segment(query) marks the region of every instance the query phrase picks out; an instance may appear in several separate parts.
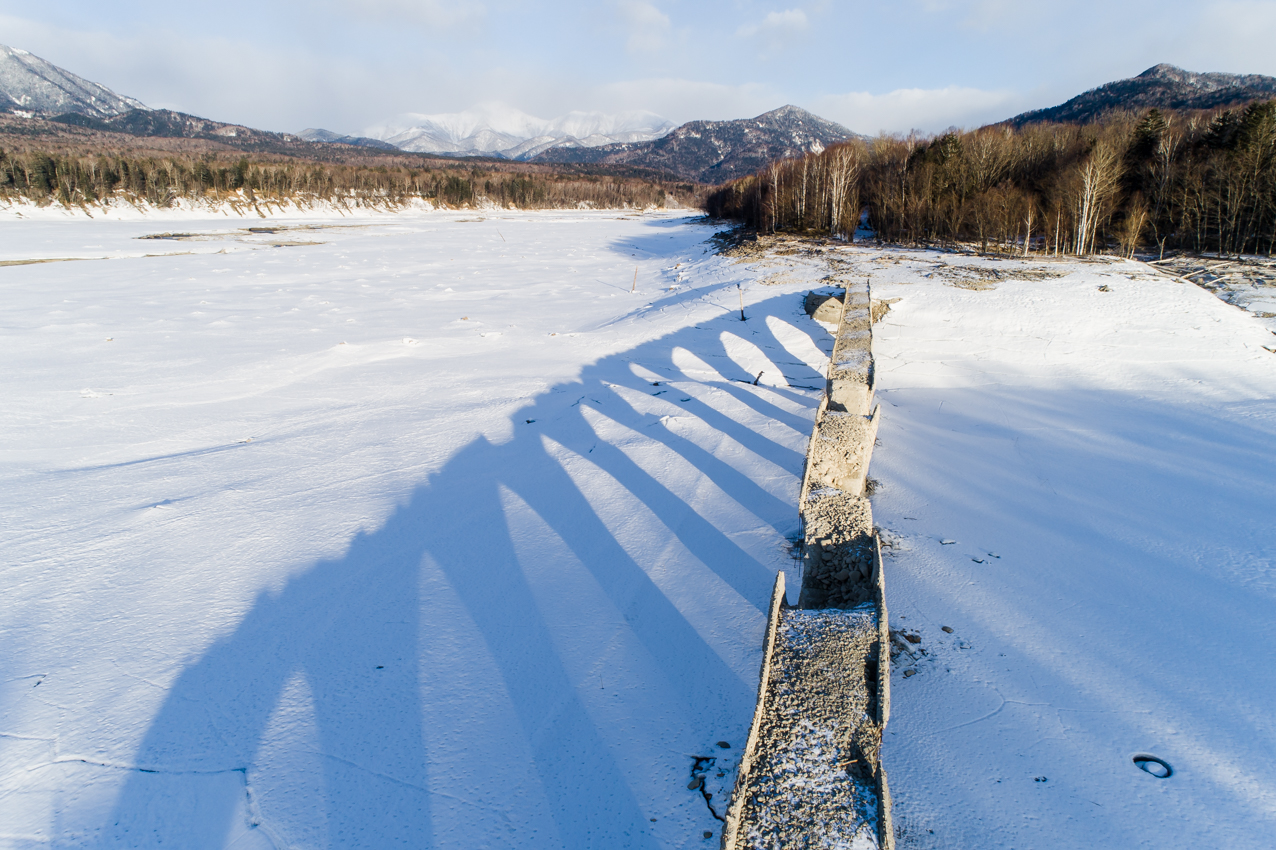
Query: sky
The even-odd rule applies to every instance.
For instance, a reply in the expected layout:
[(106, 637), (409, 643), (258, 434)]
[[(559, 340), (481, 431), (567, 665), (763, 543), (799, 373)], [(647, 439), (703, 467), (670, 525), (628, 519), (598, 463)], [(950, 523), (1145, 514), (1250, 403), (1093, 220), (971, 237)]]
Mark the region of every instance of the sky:
[(181, 4), (166, 0), (0, 0), (0, 40), (150, 105), (287, 133), (314, 126), (351, 134), (400, 114), (453, 112), (496, 101), (547, 119), (575, 110), (608, 112), (645, 109), (675, 121), (745, 118), (791, 103), (865, 134), (977, 126), (1062, 102), (1077, 93), (1165, 62), (1194, 70), (1276, 75), (1276, 0), (1079, 0), (908, 0), (792, 3), (745, 0), (605, 0), (548, 3), (517, 0), (221, 0), (215, 4)]

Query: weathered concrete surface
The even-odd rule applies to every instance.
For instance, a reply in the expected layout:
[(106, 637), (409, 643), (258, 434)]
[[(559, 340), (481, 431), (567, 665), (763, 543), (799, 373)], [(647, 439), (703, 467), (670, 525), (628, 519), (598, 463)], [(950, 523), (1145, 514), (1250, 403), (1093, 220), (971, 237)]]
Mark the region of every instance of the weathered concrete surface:
[(730, 803), (724, 821), (721, 843), (721, 848), (735, 848), (739, 846), (740, 828), (743, 822), (742, 812), (746, 796), (745, 790), (755, 775), (756, 759), (773, 667), (774, 649), (786, 592), (784, 573), (777, 574), (770, 605), (764, 641), (763, 659), (760, 672), (758, 696), (751, 728), (742, 754)]
[(835, 411), (824, 412), (819, 417), (808, 449), (807, 460), (811, 488), (834, 488), (850, 496), (864, 496), (869, 463), (878, 428), (877, 410), (869, 417)]
[(863, 688), (863, 683), (876, 683), (880, 636), (875, 605), (871, 602), (853, 610), (816, 610), (782, 609), (753, 769), (742, 795), (742, 827), (731, 848), (878, 848), (879, 811), (878, 771), (881, 736), (875, 687)]
[(889, 715), (889, 635), (881, 557), (865, 486), (879, 419), (873, 405), (871, 326), (875, 314), (866, 283), (847, 287), (842, 299), (812, 292), (804, 299), (807, 312), (816, 318), (839, 310), (834, 348), (829, 367), (826, 398), (819, 409), (809, 446), (799, 508), (805, 529), (802, 583), (797, 610), (773, 605), (767, 633), (758, 705), (723, 832), (723, 850), (794, 848), (894, 849), (889, 790), (880, 760), (881, 733)]
[(839, 323), (841, 318), (843, 306), (843, 293), (824, 294), (811, 291), (804, 298), (804, 308), (807, 314), (817, 321), (833, 324)]
[(838, 329), (826, 384), (829, 409), (867, 415), (871, 412), (874, 380), (873, 362), (871, 350), (871, 325), (870, 300), (867, 283), (856, 286), (848, 285), (845, 295), (845, 309)]

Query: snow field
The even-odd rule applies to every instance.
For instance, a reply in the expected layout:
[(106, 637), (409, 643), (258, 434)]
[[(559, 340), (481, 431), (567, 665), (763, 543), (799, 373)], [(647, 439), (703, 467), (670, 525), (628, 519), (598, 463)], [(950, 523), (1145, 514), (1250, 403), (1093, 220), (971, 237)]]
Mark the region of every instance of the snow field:
[[(217, 220), (4, 222), (3, 258), (116, 257), (0, 268), (6, 405), (0, 415), (0, 548), (6, 600), (0, 616), (0, 847), (662, 847), (712, 844), (719, 824), (700, 790), (687, 788), (697, 756), (715, 758), (704, 789), (722, 812), (753, 709), (766, 607), (776, 570), (788, 569), (804, 452), (830, 341), (801, 311), (802, 279), (787, 287), (750, 286), (759, 273), (707, 252), (712, 229), (689, 219), (609, 213), (425, 214), (382, 220), (310, 220), (304, 237), (239, 233)], [(167, 244), (198, 253), (152, 257), (155, 232), (196, 233)], [(736, 283), (743, 283), (748, 322), (738, 320)]]
[[(1270, 651), (1276, 642), (1272, 521), (1276, 506), (1276, 390), (1268, 330), (1237, 308), (1137, 264), (1001, 262), (936, 253), (853, 249), (740, 264), (705, 253), (710, 229), (686, 219), (625, 214), (423, 213), (290, 221), (319, 229), (250, 235), (259, 220), (5, 221), (0, 260), (108, 256), (116, 259), (0, 267), (6, 405), (0, 415), (0, 560), (6, 597), (0, 620), (0, 847), (677, 847), (716, 844), (718, 826), (693, 776), (723, 809), (751, 716), (769, 591), (776, 570), (789, 570), (802, 461), (831, 340), (802, 313), (800, 295), (830, 272), (872, 275), (874, 298), (899, 299), (873, 333), (882, 424), (873, 463), (875, 521), (884, 529), (892, 626), (922, 637), (896, 660), (892, 718), (883, 744), (902, 847), (1265, 847), (1276, 816)], [(1144, 752), (1166, 759), (1175, 775), (1160, 780), (1132, 764)], [(192, 232), (197, 238), (137, 241), (157, 232)], [(746, 323), (737, 314), (736, 282), (745, 283)]]
[[(931, 251), (854, 254), (858, 273), (871, 274), (874, 298), (899, 299), (873, 331), (882, 424), (870, 474), (878, 481), (873, 512), (883, 531), (892, 626), (923, 638), (894, 663), (892, 716), (883, 745), (901, 848), (1065, 848), (1268, 847), (1276, 827), (1276, 734), (1269, 709), (1276, 697), (1276, 668), (1265, 660), (1276, 646), (1276, 362), (1262, 321), (1188, 283), (1164, 277), (1137, 263), (1053, 263), (974, 260)], [(1005, 277), (983, 291), (954, 285), (964, 277), (938, 271), (963, 264), (998, 270)], [(1133, 765), (1138, 753), (1152, 753), (1173, 765), (1174, 776), (1159, 780)]]

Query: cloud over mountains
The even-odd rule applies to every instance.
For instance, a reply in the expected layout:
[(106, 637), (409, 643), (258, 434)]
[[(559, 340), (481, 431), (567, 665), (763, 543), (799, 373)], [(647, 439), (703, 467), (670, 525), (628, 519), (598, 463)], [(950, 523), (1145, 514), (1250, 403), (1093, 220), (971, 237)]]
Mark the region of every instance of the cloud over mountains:
[(653, 112), (634, 111), (613, 114), (574, 111), (550, 120), (542, 119), (500, 103), (490, 102), (462, 112), (429, 115), (409, 113), (366, 129), (363, 136), (386, 142), (406, 151), (437, 153), (493, 154), (511, 158), (526, 159), (552, 147), (594, 147), (609, 144), (648, 141), (663, 137), (676, 125)]

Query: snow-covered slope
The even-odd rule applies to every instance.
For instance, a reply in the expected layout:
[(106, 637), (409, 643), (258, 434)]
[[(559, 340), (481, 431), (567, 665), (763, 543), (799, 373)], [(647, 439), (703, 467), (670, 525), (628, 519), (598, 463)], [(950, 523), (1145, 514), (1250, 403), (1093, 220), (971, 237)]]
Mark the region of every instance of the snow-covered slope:
[(81, 78), (21, 49), (0, 45), (0, 111), (22, 111), (43, 115), (76, 113), (96, 118), (106, 118), (146, 107), (140, 101), (118, 95), (105, 87)]
[(572, 112), (551, 120), (540, 119), (499, 103), (488, 103), (460, 113), (430, 115), (406, 114), (364, 131), (363, 136), (384, 141), (406, 150), (419, 152), (484, 154), (504, 156), (508, 158), (525, 158), (557, 145), (577, 145), (594, 146), (611, 143), (644, 141), (659, 138), (674, 128), (672, 123), (651, 113), (637, 111), (611, 115), (600, 113)]

